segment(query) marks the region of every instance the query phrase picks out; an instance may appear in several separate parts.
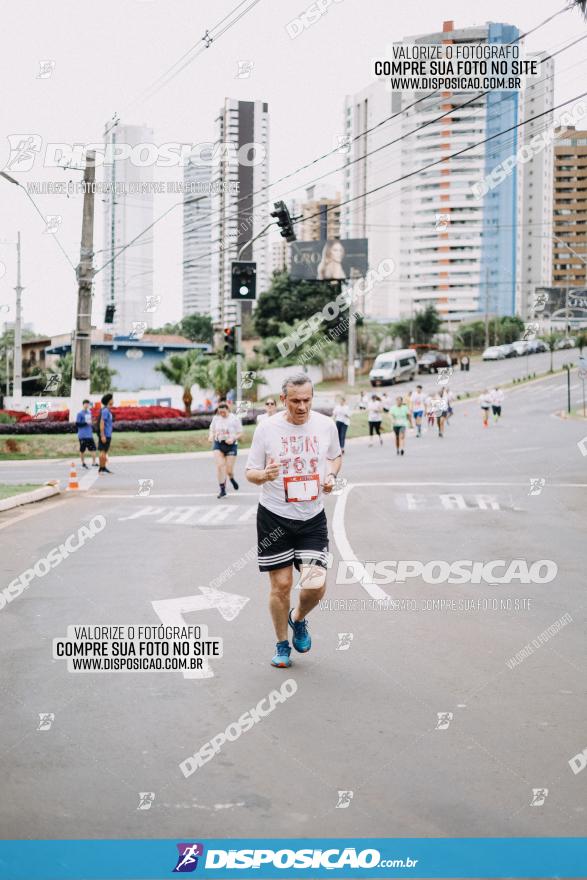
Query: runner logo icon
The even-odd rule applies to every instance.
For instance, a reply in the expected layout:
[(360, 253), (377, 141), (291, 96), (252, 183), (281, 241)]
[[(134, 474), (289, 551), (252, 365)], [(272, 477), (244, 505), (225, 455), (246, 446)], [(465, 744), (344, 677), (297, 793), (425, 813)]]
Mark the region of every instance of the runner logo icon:
[(197, 868), (198, 858), (203, 855), (204, 849), (203, 844), (199, 843), (178, 843), (177, 848), (179, 853), (177, 863), (172, 872), (184, 873), (193, 872)]

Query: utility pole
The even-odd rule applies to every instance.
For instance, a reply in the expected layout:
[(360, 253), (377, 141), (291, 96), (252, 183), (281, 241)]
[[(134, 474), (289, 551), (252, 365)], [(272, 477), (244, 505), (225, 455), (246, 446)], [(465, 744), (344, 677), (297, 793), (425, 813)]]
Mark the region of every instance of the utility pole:
[(17, 241), (16, 245), (17, 253), (17, 282), (15, 287), (16, 297), (16, 309), (14, 335), (14, 357), (13, 366), (14, 370), (13, 391), (13, 403), (18, 407), (22, 402), (22, 339), (21, 316), (21, 295), (24, 288), (21, 285), (21, 247), (20, 230), (17, 234)]
[(486, 268), (485, 277), (485, 348), (489, 348), (489, 270), (490, 269)]
[(83, 399), (90, 396), (91, 327), (92, 287), (94, 274), (93, 261), (94, 194), (95, 184), (95, 151), (87, 151), (84, 178), (84, 194), (80, 259), (76, 272), (78, 283), (78, 299), (75, 337), (73, 345), (73, 365), (70, 402), (70, 421), (74, 421)]
[[(356, 322), (355, 303), (354, 290), (355, 286), (353, 283), (353, 297), (349, 306), (348, 344), (347, 384), (353, 388), (355, 384), (355, 372), (356, 340)], [(341, 282), (341, 285), (346, 282)]]

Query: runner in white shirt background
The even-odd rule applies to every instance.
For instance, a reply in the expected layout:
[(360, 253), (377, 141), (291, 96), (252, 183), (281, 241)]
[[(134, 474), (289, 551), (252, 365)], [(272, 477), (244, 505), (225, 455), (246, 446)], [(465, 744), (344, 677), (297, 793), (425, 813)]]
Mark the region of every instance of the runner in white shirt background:
[(239, 486), (234, 477), (234, 466), (238, 449), (238, 441), (242, 435), (243, 431), (241, 420), (235, 415), (230, 413), (227, 401), (221, 400), (218, 406), (217, 412), (211, 420), (208, 440), (213, 443), (213, 450), (219, 486), (218, 500), (226, 496), (226, 478), (229, 478), (234, 489), (238, 490)]
[(501, 419), (502, 406), (504, 398), (504, 392), (497, 385), (490, 393), (490, 397), (494, 422), (496, 423)]
[(265, 411), (257, 416), (257, 424), (261, 423), (262, 421), (276, 413), (277, 409), (276, 401), (271, 397), (266, 400), (264, 405), (265, 407)]
[[(270, 611), (277, 639), (276, 650), (271, 662), (275, 667), (291, 666), (288, 624), (293, 630), (292, 645), (300, 654), (309, 651), (312, 643), (305, 618), (325, 594), (328, 557), (328, 530), (322, 497), (332, 491), (342, 460), (336, 427), (332, 419), (312, 410), (313, 386), (306, 373), (299, 373), (285, 379), (280, 397), (285, 409), (258, 425), (255, 431), (246, 467), (247, 480), (262, 487), (257, 515), (258, 559), (260, 570), (268, 572), (270, 579)], [(295, 609), (289, 607), (294, 565), (300, 573), (299, 601)]]
[(383, 443), (383, 439), (381, 435), (381, 428), (383, 409), (381, 401), (378, 395), (373, 394), (367, 405), (368, 413), (369, 435), (369, 446), (373, 445), (371, 438), (375, 432), (379, 438), (380, 444), (381, 446)]
[(344, 454), (345, 441), (348, 428), (350, 425), (351, 415), (350, 408), (346, 403), (346, 399), (344, 396), (340, 396), (337, 403), (334, 408), (332, 416), (336, 426), (342, 454)]
[(490, 393), (486, 388), (479, 398), (480, 405), (482, 413), (482, 423), (484, 428), (487, 428), (489, 424), (489, 411), (492, 404), (492, 398)]
[(416, 437), (421, 438), (422, 420), (425, 409), (425, 399), (421, 385), (417, 385), (415, 390), (411, 392), (409, 406), (410, 404), (410, 411), (416, 427)]

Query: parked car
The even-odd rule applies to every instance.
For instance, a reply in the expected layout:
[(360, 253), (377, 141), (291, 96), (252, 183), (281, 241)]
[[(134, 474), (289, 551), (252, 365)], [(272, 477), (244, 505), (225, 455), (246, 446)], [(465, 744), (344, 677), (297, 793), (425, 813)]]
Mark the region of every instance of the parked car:
[(517, 352), (513, 344), (501, 344), (498, 348), (502, 350), (505, 358), (517, 357)]
[(526, 355), (529, 351), (529, 343), (525, 340), (518, 340), (512, 344), (517, 354), (517, 356), (521, 356)]
[(494, 360), (505, 359), (504, 353), (499, 346), (488, 347), (483, 353), (482, 358), (484, 360)]
[(528, 342), (530, 353), (542, 353), (548, 351), (546, 344), (540, 339), (535, 339)]
[(454, 359), (448, 354), (435, 350), (424, 353), (418, 362), (418, 372), (423, 373), (436, 373), (440, 369), (452, 366), (456, 363), (456, 359)]
[(558, 350), (574, 348), (576, 345), (576, 340), (572, 337), (564, 337), (557, 341), (555, 345), (555, 349)]
[(401, 350), (384, 352), (378, 355), (369, 374), (370, 383), (373, 387), (390, 384), (403, 380), (410, 380), (414, 379), (418, 368), (416, 351), (412, 349)]

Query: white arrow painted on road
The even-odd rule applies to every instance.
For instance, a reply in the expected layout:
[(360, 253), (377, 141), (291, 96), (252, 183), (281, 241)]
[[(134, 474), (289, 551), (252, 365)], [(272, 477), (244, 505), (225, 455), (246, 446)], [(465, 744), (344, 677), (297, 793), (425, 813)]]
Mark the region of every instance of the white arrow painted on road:
[[(153, 609), (163, 624), (167, 626), (179, 626), (184, 627), (189, 625), (183, 616), (191, 612), (209, 610), (216, 608), (225, 621), (233, 621), (250, 599), (236, 594), (224, 592), (205, 586), (199, 586), (200, 595), (195, 594), (187, 596), (161, 600), (156, 600), (152, 602)], [(207, 658), (203, 658), (202, 670), (182, 670), (184, 678), (192, 679), (214, 677)], [(203, 641), (208, 638), (208, 627), (204, 624), (199, 624)]]

